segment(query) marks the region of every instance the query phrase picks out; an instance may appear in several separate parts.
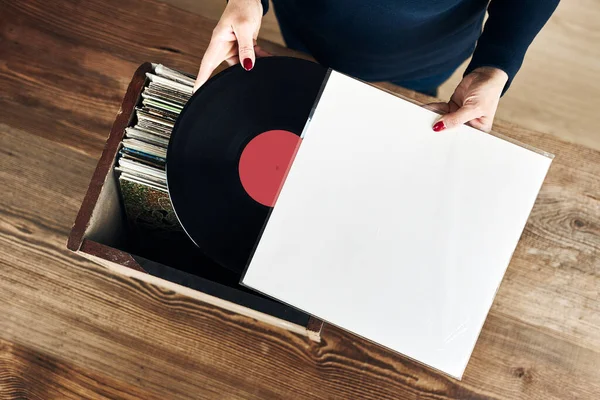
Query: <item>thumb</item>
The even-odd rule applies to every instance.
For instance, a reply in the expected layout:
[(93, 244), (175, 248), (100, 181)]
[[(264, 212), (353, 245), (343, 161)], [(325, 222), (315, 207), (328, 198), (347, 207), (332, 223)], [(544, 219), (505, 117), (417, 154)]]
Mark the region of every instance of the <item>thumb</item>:
[(483, 115), (479, 108), (480, 107), (467, 105), (460, 108), (453, 112), (444, 115), (434, 124), (432, 129), (437, 132), (441, 131), (445, 129), (449, 129), (466, 123), (472, 120), (482, 117)]
[(250, 24), (245, 23), (234, 27), (234, 32), (236, 36), (238, 44), (238, 48), (239, 58), (240, 62), (245, 70), (250, 71), (253, 67), (255, 63), (255, 54), (254, 49), (253, 30)]

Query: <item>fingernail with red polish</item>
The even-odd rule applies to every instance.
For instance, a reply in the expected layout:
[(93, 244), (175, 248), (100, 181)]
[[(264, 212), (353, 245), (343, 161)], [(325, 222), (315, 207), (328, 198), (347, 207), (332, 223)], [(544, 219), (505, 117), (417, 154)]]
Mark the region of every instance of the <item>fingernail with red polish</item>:
[(434, 124), (432, 128), (434, 132), (439, 132), (445, 129), (446, 129), (446, 127), (443, 121), (438, 121), (438, 122)]
[(251, 59), (249, 58), (245, 58), (243, 61), (243, 68), (248, 71), (249, 71), (253, 68), (253, 64)]

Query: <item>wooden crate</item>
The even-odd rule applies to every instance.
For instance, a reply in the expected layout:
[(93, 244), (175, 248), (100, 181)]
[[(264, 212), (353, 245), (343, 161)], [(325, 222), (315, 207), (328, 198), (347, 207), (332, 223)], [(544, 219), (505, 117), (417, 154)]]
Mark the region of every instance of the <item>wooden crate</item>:
[(144, 63), (136, 71), (130, 83), (93, 176), (69, 237), (67, 247), (71, 250), (104, 266), (118, 273), (136, 278), (169, 289), (205, 302), (305, 336), (315, 341), (319, 341), (323, 322), (288, 306), (249, 291), (230, 279), (226, 281), (215, 279), (215, 265), (206, 258), (200, 257), (186, 261), (189, 268), (182, 268), (181, 262), (171, 264), (168, 260), (171, 255), (175, 261), (176, 254), (169, 255), (167, 248), (160, 262), (147, 255), (132, 252), (128, 244), (132, 231), (127, 224), (119, 191), (118, 181), (114, 173), (115, 161), (125, 129), (133, 121), (135, 106), (139, 103), (142, 90), (147, 84), (146, 73), (153, 70), (152, 63)]

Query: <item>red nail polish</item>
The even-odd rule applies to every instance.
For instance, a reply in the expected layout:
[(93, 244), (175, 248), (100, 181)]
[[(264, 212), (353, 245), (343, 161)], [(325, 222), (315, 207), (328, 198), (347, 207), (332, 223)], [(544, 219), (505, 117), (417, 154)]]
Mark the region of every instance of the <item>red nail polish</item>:
[(432, 128), (434, 132), (439, 132), (445, 129), (446, 129), (446, 127), (443, 121), (438, 121), (438, 122), (434, 124)]
[(251, 59), (249, 58), (245, 58), (243, 61), (243, 68), (248, 71), (249, 71), (253, 68), (253, 64)]

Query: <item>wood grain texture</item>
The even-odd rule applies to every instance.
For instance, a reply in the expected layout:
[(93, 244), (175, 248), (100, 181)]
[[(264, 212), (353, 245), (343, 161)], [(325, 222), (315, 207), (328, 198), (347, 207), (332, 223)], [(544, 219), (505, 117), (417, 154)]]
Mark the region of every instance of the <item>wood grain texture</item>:
[(124, 384), (118, 380), (110, 379), (82, 366), (75, 366), (10, 342), (0, 340), (0, 398), (5, 399), (78, 400), (83, 399), (130, 400), (143, 398), (149, 400), (161, 398), (138, 387)]
[[(557, 154), (474, 351), (461, 383), (326, 324), (319, 343), (132, 278), (117, 275), (66, 250), (68, 234), (132, 73), (142, 61), (159, 61), (187, 71), (194, 71), (215, 23), (165, 5), (142, 0), (34, 1), (0, 1), (0, 167), (0, 316), (0, 398), (110, 398), (351, 399), (600, 399), (600, 219), (600, 152), (499, 121), (495, 127), (500, 133)], [(400, 92), (415, 99), (413, 92)]]

